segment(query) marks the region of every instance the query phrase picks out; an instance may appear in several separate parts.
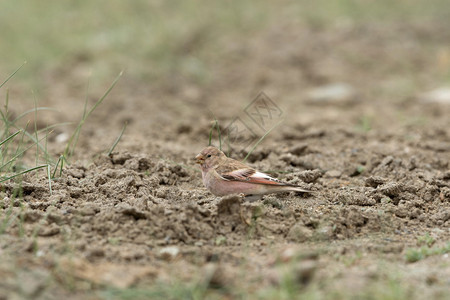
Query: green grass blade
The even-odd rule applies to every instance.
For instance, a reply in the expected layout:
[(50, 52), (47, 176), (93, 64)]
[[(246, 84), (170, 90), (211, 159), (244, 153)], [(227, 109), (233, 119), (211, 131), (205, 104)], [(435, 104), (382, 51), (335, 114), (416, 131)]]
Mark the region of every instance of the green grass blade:
[(16, 136), (21, 132), (23, 131), (21, 130), (18, 131), (11, 135), (9, 137), (4, 140), (0, 142), (0, 146), (1, 146), (5, 143), (12, 139)]
[[(34, 110), (34, 127), (35, 139), (38, 140), (37, 125), (37, 102), (36, 95), (33, 91), (34, 105), (35, 105)], [(38, 165), (39, 151), (39, 146), (36, 146), (36, 150), (35, 161), (36, 159), (35, 165)], [(45, 149), (44, 151), (46, 151)]]
[[(44, 155), (44, 159), (47, 164), (50, 162), (50, 155), (48, 153), (48, 138), (49, 134), (50, 134), (48, 130), (46, 130), (45, 133), (44, 140), (45, 138), (45, 142), (44, 149), (45, 147)], [(48, 125), (47, 127), (44, 129), (47, 129)]]
[(62, 158), (62, 162), (60, 168), (60, 172), (59, 176), (63, 175), (62, 174), (64, 163), (67, 164), (68, 164), (68, 162), (65, 156), (63, 154)]
[(58, 110), (50, 107), (36, 107), (38, 108), (31, 109), (22, 113), (13, 120), (12, 123), (15, 123), (21, 119), (28, 114), (31, 113), (38, 111), (53, 111), (58, 112)]
[(5, 102), (4, 109), (5, 113), (3, 115), (3, 111), (0, 110), (1, 117), (3, 121), (3, 125), (4, 125), (2, 138), (9, 133), (9, 124), (8, 120), (9, 110), (9, 89), (7, 89), (6, 92)]
[[(86, 85), (85, 100), (83, 110), (82, 120), (84, 124), (84, 121), (87, 117), (87, 109), (89, 97), (88, 98), (89, 93), (90, 83), (90, 75), (88, 78), (87, 87)], [(79, 135), (81, 131), (81, 126), (78, 131), (78, 126), (77, 128), (74, 133), (75, 133), (75, 135), (73, 139), (73, 145), (77, 145), (79, 137)], [(72, 155), (75, 148), (75, 146), (73, 146), (69, 154), (70, 157)]]
[(120, 78), (123, 74), (123, 71), (121, 71), (117, 77), (115, 79), (108, 89), (104, 94), (94, 105), (86, 114), (84, 119), (85, 119), (98, 107), (112, 90), (117, 83)]
[(108, 156), (112, 153), (119, 142), (123, 134), (126, 129), (127, 125), (127, 123), (126, 121), (119, 135), (115, 141), (114, 142), (107, 154)]
[(60, 122), (62, 123), (57, 123), (38, 130), (38, 133), (40, 133), (48, 130), (51, 129), (62, 126), (72, 125), (74, 123), (72, 122)]
[(213, 117), (215, 122), (214, 123), (212, 127), (211, 126), (209, 141), (209, 146), (211, 146), (212, 134), (214, 127), (216, 128), (218, 134), (219, 144), (219, 149), (222, 150), (221, 132), (220, 130), (219, 123), (216, 117), (212, 111), (210, 109), (209, 111)]
[(83, 117), (81, 118), (85, 118), (87, 111), (87, 107), (89, 96), (88, 98), (89, 93), (90, 85), (91, 74), (89, 74), (89, 75), (86, 87), (85, 96), (85, 101), (83, 111)]
[[(36, 140), (34, 136), (28, 132), (27, 131), (23, 131), (26, 136), (34, 143), (32, 144), (37, 144), (38, 147), (44, 152), (45, 152), (45, 147), (40, 144), (40, 140)], [(18, 125), (12, 124), (15, 129), (21, 130)]]
[(8, 111), (9, 105), (9, 89), (7, 89), (6, 92), (5, 103), (4, 107), (5, 109), (5, 113), (7, 117), (9, 111), (9, 109)]
[(21, 172), (20, 172), (8, 177), (0, 179), (0, 183), (7, 181), (14, 178), (30, 172), (43, 168), (47, 167), (49, 165), (40, 165), (42, 166), (38, 166), (30, 168)]
[(214, 124), (213, 124), (210, 130), (209, 137), (209, 141), (208, 146), (211, 146), (212, 137), (212, 133), (214, 128)]
[(1, 134), (2, 139), (3, 137), (8, 135), (9, 134), (10, 124), (8, 120), (7, 113), (8, 115), (7, 107), (5, 110), (5, 115), (0, 109), (0, 115), (3, 122), (3, 127), (4, 125), (2, 136)]
[(218, 121), (214, 115), (215, 121), (215, 125), (218, 133), (219, 143), (219, 149), (222, 150), (221, 132), (220, 129)]
[(55, 178), (55, 175), (58, 168), (59, 163), (61, 162), (61, 166), (63, 163), (63, 155), (60, 155), (60, 157), (58, 159), (57, 163), (56, 163), (54, 171), (52, 175), (52, 178)]
[(220, 131), (219, 124), (216, 119), (213, 125), (212, 125), (210, 130), (209, 131), (209, 137), (208, 146), (211, 146), (212, 135), (215, 127), (217, 130), (217, 132), (219, 136), (219, 149), (222, 150), (222, 139), (220, 135)]
[(52, 191), (51, 178), (51, 169), (49, 164), (47, 164), (47, 172), (48, 180), (50, 195), (52, 195)]
[(64, 152), (64, 156), (67, 157), (73, 156), (72, 155), (77, 143), (79, 134), (84, 123), (89, 116), (103, 101), (111, 91), (117, 83), (120, 78), (123, 74), (122, 70), (107, 90), (103, 95), (103, 96), (98, 99), (91, 109), (86, 112), (84, 112), (83, 117), (80, 121), (75, 130), (75, 131), (70, 138), (68, 143)]
[[(0, 166), (0, 170), (1, 170), (6, 166), (12, 162), (17, 158), (23, 154), (24, 153), (31, 148), (35, 146), (34, 142), (33, 144), (19, 152), (10, 159), (5, 163)], [(42, 140), (46, 137), (44, 137), (40, 140)]]
[(2, 86), (4, 85), (20, 70), (27, 62), (25, 61), (22, 65), (11, 74), (4, 82), (0, 84), (0, 88), (4, 87)]
[(244, 163), (247, 159), (255, 149), (265, 138), (271, 131), (281, 124), (284, 120), (285, 119), (282, 119), (263, 135), (254, 145), (248, 153), (244, 159), (243, 161)]

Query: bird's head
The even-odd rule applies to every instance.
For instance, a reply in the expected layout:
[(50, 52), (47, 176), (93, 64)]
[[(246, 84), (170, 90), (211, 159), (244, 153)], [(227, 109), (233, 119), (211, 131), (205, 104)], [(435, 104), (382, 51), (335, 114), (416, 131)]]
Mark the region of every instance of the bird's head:
[(220, 150), (212, 146), (209, 146), (204, 149), (195, 157), (196, 161), (196, 163), (201, 165), (202, 169), (209, 169), (216, 166), (220, 161), (222, 158), (226, 157), (224, 153)]

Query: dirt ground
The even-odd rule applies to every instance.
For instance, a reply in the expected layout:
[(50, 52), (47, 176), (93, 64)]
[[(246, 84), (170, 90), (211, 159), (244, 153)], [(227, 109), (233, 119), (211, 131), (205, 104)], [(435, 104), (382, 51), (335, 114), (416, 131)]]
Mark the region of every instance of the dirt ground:
[[(308, 299), (444, 299), (450, 296), (450, 103), (427, 98), (425, 93), (442, 85), (435, 78), (447, 76), (450, 65), (449, 30), (438, 22), (398, 23), (368, 23), (363, 26), (343, 22), (326, 28), (309, 24), (292, 23), (286, 20), (249, 39), (223, 45), (224, 57), (210, 65), (214, 75), (203, 85), (173, 75), (157, 85), (135, 81), (125, 73), (108, 97), (86, 122), (72, 161), (53, 182), (51, 196), (44, 173), (25, 175), (22, 182), (23, 200), (13, 199), (14, 182), (4, 183), (1, 201), (4, 221), (8, 210), (11, 216), (0, 240), (0, 299), (72, 299), (203, 298), (232, 299), (237, 298), (288, 299), (303, 297)], [(215, 116), (223, 130), (238, 116), (253, 127), (244, 110), (262, 90), (279, 108), (280, 123), (254, 150), (246, 162), (285, 181), (299, 184), (315, 192), (309, 195), (290, 193), (264, 196), (262, 200), (251, 202), (235, 197), (217, 198), (205, 189), (193, 157), (207, 144)], [(80, 119), (83, 107), (86, 62), (81, 60), (70, 68), (42, 74), (47, 83), (39, 105), (58, 108), (59, 113), (41, 112), (38, 119), (39, 126)], [(63, 151), (73, 126), (55, 128), (47, 147), (56, 156)], [(125, 121), (129, 125), (111, 156), (104, 153), (118, 136)], [(107, 87), (93, 85), (89, 100), (91, 106)], [(248, 149), (232, 148), (231, 157), (243, 159)], [(9, 85), (12, 98), (21, 96), (12, 79)], [(415, 258), (410, 256), (413, 250), (429, 252)], [(259, 138), (265, 131), (255, 126), (255, 132)], [(12, 113), (20, 114), (20, 107), (11, 107)], [(218, 135), (214, 130), (213, 143), (218, 145)]]

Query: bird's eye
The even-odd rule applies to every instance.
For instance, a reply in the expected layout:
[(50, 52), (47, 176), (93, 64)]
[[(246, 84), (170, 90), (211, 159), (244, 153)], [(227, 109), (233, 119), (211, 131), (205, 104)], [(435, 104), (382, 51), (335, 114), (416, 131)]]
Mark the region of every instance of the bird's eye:
[(211, 154), (210, 154), (206, 156), (209, 157), (207, 158), (211, 157)]

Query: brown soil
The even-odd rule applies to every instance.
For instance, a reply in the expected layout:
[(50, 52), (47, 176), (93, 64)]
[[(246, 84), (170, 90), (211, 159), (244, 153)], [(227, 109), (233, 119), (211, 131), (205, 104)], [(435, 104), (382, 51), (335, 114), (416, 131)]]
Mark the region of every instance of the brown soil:
[[(21, 297), (48, 299), (106, 297), (104, 292), (127, 288), (141, 289), (164, 285), (177, 287), (194, 282), (204, 283), (209, 293), (226, 298), (238, 297), (242, 292), (269, 299), (271, 289), (285, 288), (287, 274), (292, 274), (296, 289), (293, 294), (313, 291), (320, 297), (353, 295), (389, 289), (389, 281), (400, 286), (399, 297), (423, 299), (445, 298), (450, 288), (449, 254), (438, 254), (410, 264), (404, 259), (407, 248), (418, 248), (418, 238), (427, 234), (434, 238), (434, 247), (444, 247), (450, 238), (450, 105), (422, 102), (419, 96), (432, 87), (442, 62), (436, 60), (436, 52), (448, 51), (448, 30), (439, 29), (439, 24), (368, 25), (357, 28), (341, 25), (326, 30), (286, 23), (238, 44), (227, 45), (227, 59), (215, 63), (211, 68), (218, 71), (205, 86), (197, 86), (186, 79), (168, 78), (167, 86), (144, 85), (124, 76), (111, 94), (89, 120), (83, 130), (74, 160), (53, 183), (51, 196), (45, 176), (27, 175), (23, 181), (23, 201), (10, 201), (15, 184), (5, 183), (0, 207), (14, 216), (0, 242), (1, 264), (0, 298)], [(268, 135), (249, 157), (248, 163), (283, 180), (304, 185), (315, 192), (310, 195), (293, 194), (266, 195), (261, 201), (249, 202), (234, 196), (222, 199), (213, 196), (203, 187), (200, 174), (192, 159), (207, 144), (214, 112), (223, 128), (250, 103), (259, 91), (264, 91), (282, 110), (285, 121)], [(47, 74), (50, 88), (42, 106), (54, 106), (63, 112), (45, 117), (46, 123), (78, 120), (82, 110), (83, 90), (78, 87), (50, 84), (58, 75)], [(355, 89), (351, 97), (323, 103), (308, 98), (307, 91), (314, 87), (343, 81)], [(113, 155), (99, 154), (112, 144), (125, 121), (130, 123)], [(55, 137), (62, 133), (71, 133), (72, 128), (58, 128), (48, 144), (53, 154), (65, 148)], [(84, 82), (72, 68), (59, 81), (64, 82)], [(242, 159), (247, 151), (232, 151), (233, 158)], [(103, 88), (96, 87), (93, 96), (100, 96)]]

